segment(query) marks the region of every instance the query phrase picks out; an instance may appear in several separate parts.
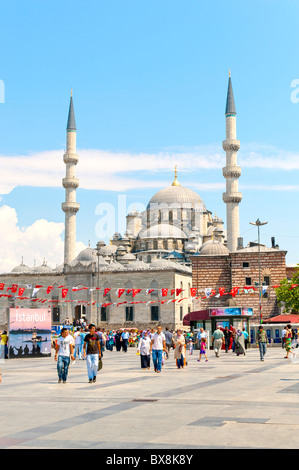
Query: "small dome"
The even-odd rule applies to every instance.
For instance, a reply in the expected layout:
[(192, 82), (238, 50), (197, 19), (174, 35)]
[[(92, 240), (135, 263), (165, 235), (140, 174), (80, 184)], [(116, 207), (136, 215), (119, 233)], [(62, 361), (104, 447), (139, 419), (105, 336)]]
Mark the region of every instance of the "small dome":
[(113, 239), (116, 240), (120, 240), (122, 238), (120, 233), (118, 232), (117, 232), (113, 235)]
[(117, 253), (122, 252), (126, 252), (126, 248), (122, 245), (119, 245), (117, 249)]
[(172, 261), (171, 261), (164, 259), (158, 258), (150, 263), (150, 268), (157, 269), (173, 269), (178, 267), (178, 264)]
[(122, 262), (123, 260), (130, 261), (136, 261), (136, 257), (135, 255), (131, 253), (128, 253), (122, 257)]
[(110, 271), (108, 272), (114, 271), (118, 271), (126, 269), (123, 265), (117, 262), (113, 262), (111, 263), (107, 263), (107, 265), (102, 267), (101, 268), (101, 272), (103, 272)]
[(27, 273), (31, 271), (32, 269), (23, 263), (23, 260), (22, 263), (18, 266), (14, 267), (11, 272), (16, 274), (21, 273)]
[(42, 265), (38, 267), (34, 268), (34, 272), (39, 273), (51, 273), (53, 271), (51, 267), (47, 266), (47, 264), (45, 260)]
[(87, 248), (80, 252), (76, 259), (77, 262), (81, 261), (86, 262), (95, 262), (97, 261), (97, 257), (96, 250), (90, 247)]
[(147, 270), (149, 269), (149, 265), (145, 263), (144, 262), (139, 260), (134, 260), (136, 261), (131, 262), (127, 265), (127, 269), (130, 270)]
[(222, 243), (218, 241), (212, 240), (205, 242), (200, 249), (200, 255), (228, 255), (229, 251), (227, 247)]
[(106, 245), (101, 248), (99, 252), (101, 256), (110, 256), (115, 254), (117, 250), (117, 246), (115, 245)]
[(64, 264), (62, 264), (58, 266), (51, 271), (56, 272), (63, 272), (64, 268)]

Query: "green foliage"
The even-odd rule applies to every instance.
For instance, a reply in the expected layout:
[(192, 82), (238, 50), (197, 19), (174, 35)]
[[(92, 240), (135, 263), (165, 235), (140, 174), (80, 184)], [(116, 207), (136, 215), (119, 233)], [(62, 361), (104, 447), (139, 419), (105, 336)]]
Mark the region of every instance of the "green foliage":
[[(291, 313), (299, 313), (299, 265), (297, 265), (297, 270), (291, 280), (286, 279), (288, 278), (283, 279), (280, 283), (280, 287), (276, 289), (276, 295), (280, 306), (281, 306), (282, 301), (285, 305), (284, 312)], [(293, 287), (294, 285), (298, 285), (298, 287)]]

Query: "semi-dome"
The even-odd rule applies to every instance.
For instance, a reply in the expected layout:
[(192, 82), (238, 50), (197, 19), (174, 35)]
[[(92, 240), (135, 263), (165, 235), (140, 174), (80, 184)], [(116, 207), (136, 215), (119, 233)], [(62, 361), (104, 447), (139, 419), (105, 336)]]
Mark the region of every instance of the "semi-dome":
[(222, 243), (218, 241), (214, 240), (209, 240), (202, 245), (199, 251), (200, 255), (228, 255), (229, 251), (227, 247)]
[(107, 263), (107, 265), (103, 266), (100, 268), (101, 272), (107, 272), (125, 270), (126, 268), (125, 266), (117, 262), (113, 262), (111, 263)]
[(152, 226), (140, 233), (140, 238), (171, 238), (185, 239), (188, 238), (186, 234), (178, 227), (177, 226), (164, 223), (160, 223), (162, 224), (157, 224)]
[(170, 207), (191, 207), (195, 208), (196, 205), (200, 206), (204, 205), (203, 201), (198, 194), (194, 191), (190, 189), (180, 185), (177, 186), (175, 185), (163, 189), (157, 192), (151, 199), (148, 204), (147, 209), (151, 209), (154, 210), (158, 205), (162, 204), (166, 204)]

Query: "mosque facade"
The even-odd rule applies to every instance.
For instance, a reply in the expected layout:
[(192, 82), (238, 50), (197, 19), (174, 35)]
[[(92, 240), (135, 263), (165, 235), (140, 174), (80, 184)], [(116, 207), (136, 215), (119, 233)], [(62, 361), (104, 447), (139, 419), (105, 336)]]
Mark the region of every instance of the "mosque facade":
[[(226, 181), (226, 191), (223, 195), (223, 200), (226, 205), (227, 231), (222, 219), (208, 210), (200, 196), (194, 191), (180, 184), (176, 167), (173, 183), (168, 187), (160, 190), (150, 200), (144, 212), (132, 211), (126, 217), (126, 230), (124, 234), (114, 233), (109, 244), (99, 240), (96, 247), (88, 247), (76, 256), (76, 216), (80, 206), (76, 199), (76, 190), (79, 186), (79, 178), (75, 175), (79, 158), (76, 148), (76, 124), (72, 95), (70, 101), (66, 134), (66, 150), (63, 156), (66, 172), (62, 182), (65, 192), (65, 202), (61, 203), (65, 217), (64, 261), (61, 265), (53, 269), (44, 261), (41, 266), (30, 268), (22, 263), (9, 273), (0, 274), (0, 281), (8, 286), (12, 284), (25, 287), (22, 301), (18, 295), (0, 299), (0, 325), (7, 323), (8, 307), (43, 307), (48, 304), (37, 303), (35, 298), (51, 300), (52, 317), (53, 323), (62, 323), (66, 318), (77, 319), (83, 316), (89, 321), (111, 328), (135, 326), (142, 328), (160, 323), (173, 329), (183, 326), (183, 318), (195, 308), (190, 295), (192, 284), (192, 258), (201, 256), (204, 261), (206, 255), (225, 257), (230, 253), (242, 248), (239, 233), (239, 205), (243, 197), (237, 188), (241, 170), (237, 163), (237, 153), (240, 147), (236, 134), (236, 112), (230, 75), (229, 78), (225, 115), (226, 119), (226, 140), (222, 143), (226, 154), (226, 165), (223, 169), (223, 175)], [(181, 302), (163, 302), (162, 289), (174, 290), (179, 289)], [(143, 294), (132, 299), (132, 289), (141, 289)], [(126, 289), (125, 297), (118, 298), (118, 289)], [(67, 298), (62, 298), (62, 287), (68, 290)], [(40, 286), (37, 294), (33, 295), (36, 285)], [(144, 294), (150, 288), (151, 294)], [(50, 285), (52, 291), (46, 293)], [(110, 291), (104, 295), (105, 289)]]

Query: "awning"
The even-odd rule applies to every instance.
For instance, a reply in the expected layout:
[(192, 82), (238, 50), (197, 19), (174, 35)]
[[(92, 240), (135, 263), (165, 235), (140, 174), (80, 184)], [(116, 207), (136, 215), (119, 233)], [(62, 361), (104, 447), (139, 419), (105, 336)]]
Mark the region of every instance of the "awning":
[(291, 323), (289, 324), (295, 323), (299, 323), (299, 314), (283, 314), (285, 315), (280, 315), (273, 317), (268, 318), (264, 320), (263, 319), (263, 323), (284, 323), (286, 324)]
[(200, 311), (195, 311), (191, 312), (184, 316), (183, 321), (183, 325), (186, 326), (190, 326), (190, 322), (193, 321), (197, 321), (210, 320), (209, 311), (207, 310), (204, 310)]

